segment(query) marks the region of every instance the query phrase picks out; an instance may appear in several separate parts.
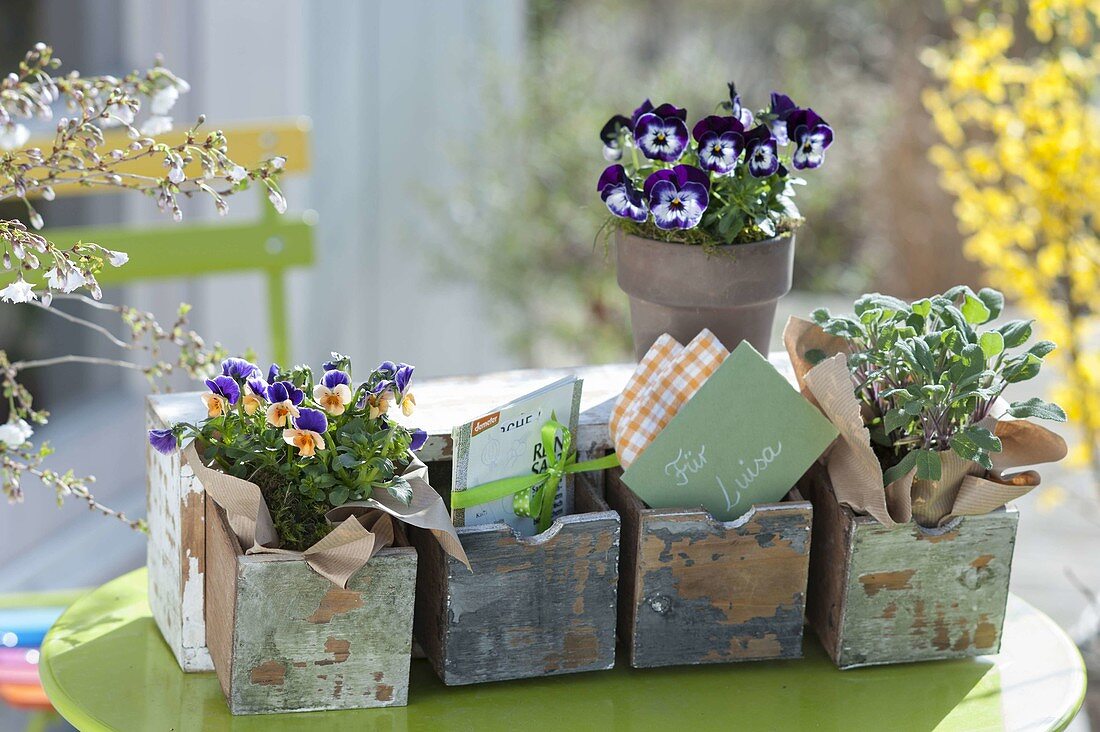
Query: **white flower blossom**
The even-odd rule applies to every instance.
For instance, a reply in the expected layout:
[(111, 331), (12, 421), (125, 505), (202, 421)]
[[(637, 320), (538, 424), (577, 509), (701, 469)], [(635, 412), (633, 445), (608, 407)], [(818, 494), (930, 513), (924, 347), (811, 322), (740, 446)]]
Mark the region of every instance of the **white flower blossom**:
[(285, 167), (286, 159), (284, 156), (277, 156), (270, 159), (269, 163), (274, 170), (281, 170)]
[(20, 148), (29, 140), (30, 132), (26, 126), (18, 123), (10, 123), (0, 126), (0, 150), (11, 150)]
[(247, 175), (247, 169), (238, 164), (233, 166), (233, 167), (226, 175), (231, 182), (236, 183), (244, 179)]
[(0, 442), (12, 448), (16, 448), (24, 444), (33, 434), (33, 430), (29, 424), (23, 419), (10, 421), (0, 426)]
[(175, 104), (179, 97), (180, 91), (176, 86), (172, 85), (157, 90), (152, 97), (149, 106), (150, 112), (154, 115), (167, 115)]
[(35, 300), (36, 296), (31, 285), (25, 281), (21, 274), (19, 279), (0, 290), (0, 301), (5, 301), (13, 303), (26, 303)]
[(280, 192), (273, 190), (269, 190), (268, 197), (274, 208), (279, 214), (284, 214), (287, 209), (287, 202), (284, 196)]
[(109, 116), (101, 120), (102, 127), (115, 127), (121, 125), (132, 125), (134, 120), (134, 112), (128, 105), (112, 103), (106, 107), (105, 112)]
[(73, 266), (64, 271), (59, 267), (54, 267), (47, 272), (46, 279), (48, 286), (52, 289), (58, 290), (65, 293), (70, 293), (86, 284), (86, 279), (80, 271)]
[(153, 136), (164, 134), (172, 130), (172, 118), (167, 116), (155, 115), (150, 117), (142, 123), (140, 130), (142, 135)]
[(115, 267), (120, 267), (127, 263), (129, 258), (128, 254), (124, 252), (111, 250), (104, 250), (104, 253), (111, 265)]
[(172, 183), (179, 184), (183, 182), (186, 178), (183, 168), (174, 166), (169, 169), (167, 177)]

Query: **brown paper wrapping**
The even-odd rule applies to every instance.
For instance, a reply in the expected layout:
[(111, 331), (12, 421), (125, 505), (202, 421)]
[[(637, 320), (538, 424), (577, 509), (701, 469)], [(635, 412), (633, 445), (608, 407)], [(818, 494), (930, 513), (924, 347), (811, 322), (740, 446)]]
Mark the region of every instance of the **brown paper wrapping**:
[(183, 460), (190, 466), (206, 493), (225, 510), (231, 527), (246, 554), (270, 553), (300, 556), (315, 571), (341, 587), (381, 549), (399, 542), (405, 544), (403, 531), (393, 523), (393, 518), (428, 530), (437, 538), (444, 550), (471, 568), (441, 498), (427, 482), (427, 467), (410, 453), (410, 463), (402, 476), (409, 482), (413, 494), (408, 507), (384, 491), (366, 501), (350, 502), (326, 512), (326, 518), (336, 528), (304, 552), (280, 549), (269, 510), (257, 485), (203, 465), (192, 442), (183, 452)]
[[(942, 476), (939, 481), (914, 480), (915, 470), (884, 487), (881, 466), (870, 444), (870, 434), (865, 425), (867, 413), (855, 395), (846, 361), (847, 345), (843, 338), (827, 334), (813, 322), (791, 317), (784, 330), (784, 340), (800, 389), (836, 426), (840, 434), (823, 459), (837, 500), (858, 513), (870, 515), (888, 527), (914, 519), (924, 526), (942, 525), (956, 516), (986, 514), (1023, 495), (1039, 484), (1040, 476), (1034, 471), (1006, 472), (1022, 466), (1061, 460), (1067, 453), (1067, 445), (1060, 436), (1035, 423), (1024, 420), (989, 418), (983, 423), (1002, 440), (1002, 452), (991, 454), (994, 470), (986, 472), (980, 465), (963, 459), (950, 450), (941, 453)], [(814, 366), (806, 357), (807, 351), (822, 350), (828, 358)], [(1004, 418), (1003, 407), (997, 414)]]

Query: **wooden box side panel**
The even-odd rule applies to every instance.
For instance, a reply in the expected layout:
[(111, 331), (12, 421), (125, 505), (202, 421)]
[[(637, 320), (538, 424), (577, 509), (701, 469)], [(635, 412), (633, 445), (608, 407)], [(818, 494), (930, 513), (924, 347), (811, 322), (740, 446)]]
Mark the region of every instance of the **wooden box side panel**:
[(574, 514), (558, 520), (543, 536), (520, 540), (504, 525), (465, 527), (458, 530), (475, 573), (448, 557), (442, 659), (432, 659), (445, 683), (453, 685), (554, 674), (608, 669), (614, 666), (616, 596), (619, 550), (619, 520), (585, 482), (577, 481), (578, 505), (604, 508), (601, 512)]
[(638, 667), (801, 657), (812, 509), (807, 502), (759, 505), (738, 523), (720, 523), (704, 512), (648, 509), (641, 513), (640, 542), (636, 580), (638, 586), (632, 664)]
[(350, 580), (345, 590), (312, 571), (302, 559), (273, 555), (239, 556), (239, 572), (229, 705), (233, 714), (245, 714), (406, 705), (407, 700), (417, 555), (412, 547), (384, 549)]
[(626, 646), (632, 663), (636, 653), (636, 636), (635, 627), (639, 598), (640, 585), (637, 580), (637, 565), (640, 548), (640, 528), (641, 514), (645, 507), (639, 498), (621, 481), (622, 469), (616, 468), (605, 472), (604, 484), (607, 503), (620, 514), (621, 526), (621, 540), (617, 614), (618, 634)]
[(890, 528), (858, 517), (855, 523), (837, 665), (845, 667), (959, 657), (993, 653), (999, 649), (1017, 524), (1016, 509), (1000, 510), (981, 516), (968, 517), (946, 530), (930, 532), (912, 524)]
[[(436, 674), (442, 678), (444, 674), (445, 639), (448, 620), (447, 603), (449, 566), (446, 555), (430, 532), (408, 526), (407, 534), (418, 555), (413, 632), (418, 645), (432, 664)], [(479, 571), (475, 565), (474, 572)]]
[(233, 654), (233, 636), (236, 623), (236, 608), (238, 569), (238, 560), (243, 555), (238, 541), (230, 528), (225, 511), (218, 507), (208, 495), (205, 499), (211, 520), (206, 524), (209, 570), (205, 575), (204, 609), (208, 620), (206, 626), (210, 657), (225, 697), (230, 699)]
[(853, 514), (839, 505), (833, 497), (824, 466), (816, 463), (800, 482), (800, 489), (812, 502), (814, 509), (806, 612), (807, 620), (831, 658), (836, 662), (840, 652), (840, 630), (843, 623), (844, 602), (847, 589)]
[[(163, 455), (146, 446), (148, 543), (147, 550), (150, 607), (155, 621), (184, 671), (192, 672), (213, 670), (213, 666), (206, 647), (203, 596), (205, 563), (204, 506), (202, 487), (195, 480), (190, 469), (182, 465), (179, 453)], [(168, 427), (151, 399), (147, 408), (147, 425), (150, 429)]]

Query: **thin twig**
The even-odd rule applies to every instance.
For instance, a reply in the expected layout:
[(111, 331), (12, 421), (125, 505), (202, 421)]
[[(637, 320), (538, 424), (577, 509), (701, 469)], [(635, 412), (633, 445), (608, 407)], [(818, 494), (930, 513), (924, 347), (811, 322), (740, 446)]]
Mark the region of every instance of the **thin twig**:
[(67, 363), (82, 363), (114, 366), (136, 370), (144, 371), (145, 367), (138, 364), (122, 360), (79, 355), (66, 355), (51, 358), (13, 362), (9, 368), (16, 372), (32, 368), (45, 367)]
[(90, 329), (101, 334), (109, 340), (115, 345), (123, 349), (131, 350), (136, 346), (132, 343), (129, 343), (118, 338), (105, 327), (55, 308), (45, 305), (37, 301), (31, 301), (31, 304), (40, 309), (73, 323)]

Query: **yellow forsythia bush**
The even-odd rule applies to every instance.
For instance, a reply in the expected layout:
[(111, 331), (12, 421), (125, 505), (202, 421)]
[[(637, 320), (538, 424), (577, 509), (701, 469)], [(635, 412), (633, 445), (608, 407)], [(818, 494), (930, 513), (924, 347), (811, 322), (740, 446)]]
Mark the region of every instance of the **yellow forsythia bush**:
[[(1100, 16), (1100, 0), (1005, 0), (982, 2), (947, 2), (955, 37), (923, 55), (938, 84), (924, 91), (923, 101), (943, 142), (932, 148), (931, 157), (941, 172), (941, 185), (956, 197), (955, 211), (968, 255), (984, 265), (993, 283), (1031, 313), (1047, 337), (1060, 345), (1050, 359), (1066, 376), (1053, 397), (1064, 406), (1070, 420), (1084, 431), (1075, 459), (1088, 464), (1100, 480), (1100, 108), (1097, 103), (1100, 44), (1095, 33)], [(1027, 33), (1017, 34), (1019, 13), (1026, 14)]]

